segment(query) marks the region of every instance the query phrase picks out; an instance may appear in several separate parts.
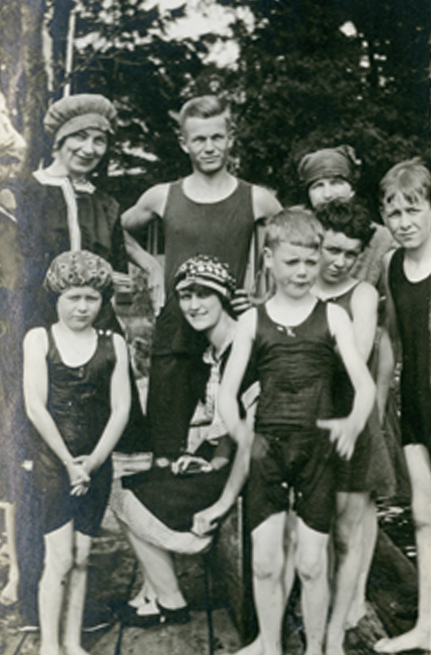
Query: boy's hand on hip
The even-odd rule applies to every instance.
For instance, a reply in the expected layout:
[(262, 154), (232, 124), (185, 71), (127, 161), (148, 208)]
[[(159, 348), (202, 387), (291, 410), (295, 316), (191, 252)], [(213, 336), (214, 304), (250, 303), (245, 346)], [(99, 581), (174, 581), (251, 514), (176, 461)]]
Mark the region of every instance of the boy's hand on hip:
[(330, 441), (335, 444), (336, 450), (339, 456), (347, 460), (350, 460), (353, 454), (357, 437), (360, 431), (356, 423), (349, 417), (344, 418), (334, 419), (318, 419), (316, 423), (317, 427), (329, 431)]

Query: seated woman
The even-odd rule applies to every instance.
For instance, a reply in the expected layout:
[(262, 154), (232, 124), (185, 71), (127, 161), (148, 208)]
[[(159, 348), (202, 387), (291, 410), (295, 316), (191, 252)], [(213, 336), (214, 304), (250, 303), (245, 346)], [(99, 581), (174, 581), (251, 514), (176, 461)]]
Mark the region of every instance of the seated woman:
[[(246, 433), (236, 442), (228, 435), (217, 411), (217, 391), (235, 332), (236, 323), (230, 308), (230, 300), (235, 288), (235, 281), (229, 273), (228, 267), (212, 257), (199, 255), (186, 261), (176, 273), (175, 286), (182, 314), (191, 326), (206, 337), (210, 344), (203, 358), (209, 366), (205, 400), (198, 402), (189, 435), (187, 452), (181, 455), (176, 461), (125, 477), (116, 483), (111, 497), (111, 506), (135, 551), (144, 575), (144, 585), (137, 597), (118, 609), (122, 620), (129, 625), (148, 627), (162, 623), (183, 623), (189, 620), (187, 604), (180, 590), (174, 568), (171, 552), (191, 554), (202, 552), (210, 543), (219, 519), (229, 511), (241, 489), (247, 474), (251, 441)], [(253, 393), (251, 389), (241, 399), (242, 411), (247, 404), (251, 416)], [(251, 381), (251, 375), (246, 373), (243, 388)]]

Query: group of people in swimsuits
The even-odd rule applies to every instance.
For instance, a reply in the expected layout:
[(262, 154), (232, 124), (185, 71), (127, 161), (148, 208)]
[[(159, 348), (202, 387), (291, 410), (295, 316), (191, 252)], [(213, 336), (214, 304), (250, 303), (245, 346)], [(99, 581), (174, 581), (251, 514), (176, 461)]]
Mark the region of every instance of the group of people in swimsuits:
[[(408, 633), (376, 642), (375, 651), (388, 653), (431, 648), (431, 463), (430, 375), (431, 249), (431, 173), (417, 158), (396, 164), (380, 182), (382, 224), (373, 223), (368, 207), (354, 193), (361, 167), (351, 146), (337, 146), (306, 154), (299, 163), (298, 174), (304, 190), (304, 204), (283, 208), (270, 191), (235, 178), (228, 169), (233, 129), (228, 105), (213, 95), (188, 100), (179, 113), (180, 145), (190, 158), (192, 172), (180, 181), (152, 186), (120, 218), (118, 204), (89, 179), (106, 155), (117, 117), (113, 104), (101, 95), (81, 94), (62, 99), (49, 108), (43, 124), (53, 143), (52, 162), (22, 182), (16, 193), (17, 260), (24, 261), (19, 300), (23, 342), (23, 400), (29, 425), (19, 424), (33, 439), (31, 480), (41, 508), (41, 526), (19, 531), (29, 504), (16, 499), (20, 583), (16, 596), (37, 593), (42, 655), (60, 655), (60, 620), (68, 581), (63, 646), (67, 655), (85, 655), (81, 642), (87, 561), (108, 501), (140, 562), (143, 584), (137, 596), (115, 608), (123, 623), (142, 627), (190, 621), (187, 603), (178, 584), (171, 552), (196, 553), (207, 549), (218, 526), (243, 491), (252, 546), (252, 571), (258, 635), (240, 651), (242, 655), (282, 655), (282, 617), (297, 574), (300, 580), (307, 655), (343, 655), (344, 633), (366, 614), (366, 585), (377, 534), (375, 498), (393, 496), (398, 484), (384, 423), (395, 363), (401, 360), (401, 425), (406, 467), (410, 475), (418, 557), (419, 596), (417, 625)], [(115, 286), (128, 271), (128, 260), (146, 271), (157, 315), (153, 342), (146, 413), (142, 412), (121, 327), (111, 302)], [(111, 452), (152, 452), (152, 466), (138, 466), (112, 481)], [(142, 233), (155, 220), (162, 220), (165, 247), (163, 268), (142, 246)], [(262, 253), (265, 287), (253, 296), (250, 252)], [(28, 564), (39, 535), (44, 562)], [(4, 410), (4, 430), (16, 429), (17, 417)], [(329, 543), (333, 544), (334, 564), (328, 568)]]

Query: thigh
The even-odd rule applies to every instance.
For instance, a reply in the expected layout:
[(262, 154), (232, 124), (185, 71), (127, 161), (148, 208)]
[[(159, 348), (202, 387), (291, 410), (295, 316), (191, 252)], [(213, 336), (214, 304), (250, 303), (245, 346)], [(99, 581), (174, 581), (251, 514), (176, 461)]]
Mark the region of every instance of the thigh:
[(111, 488), (112, 476), (112, 466), (109, 459), (96, 473), (91, 476), (91, 483), (88, 492), (82, 496), (72, 496), (71, 498), (74, 523), (75, 530), (90, 537), (96, 536), (103, 518), (108, 502)]
[(270, 516), (257, 526), (252, 532), (252, 545), (253, 563), (271, 567), (276, 566), (281, 567), (284, 556), (285, 527), (286, 525), (286, 512), (282, 511), (274, 514)]
[(316, 567), (326, 566), (327, 556), (327, 552), (329, 536), (310, 527), (300, 518), (298, 518), (296, 530), (297, 530), (297, 538), (296, 561), (297, 567), (301, 570), (307, 569), (307, 571)]

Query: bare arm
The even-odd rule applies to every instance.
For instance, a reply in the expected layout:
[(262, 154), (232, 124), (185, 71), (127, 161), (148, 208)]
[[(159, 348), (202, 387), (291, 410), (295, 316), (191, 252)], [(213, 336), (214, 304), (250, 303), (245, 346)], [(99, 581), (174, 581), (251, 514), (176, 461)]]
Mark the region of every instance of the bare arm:
[(47, 408), (48, 392), (48, 372), (46, 358), (48, 347), (48, 341), (46, 331), (42, 328), (37, 328), (28, 332), (23, 342), (24, 356), (24, 364), (23, 377), (25, 406), (28, 417), (42, 438), (66, 468), (70, 481), (72, 485), (88, 482), (90, 478), (80, 463), (75, 462), (64, 441), (52, 417)]
[(366, 282), (361, 282), (356, 288), (353, 294), (351, 302), (351, 307), (353, 318), (353, 326), (355, 338), (358, 350), (364, 361), (367, 362), (374, 344), (377, 326), (377, 321), (378, 303), (379, 299), (377, 290), (371, 285)]
[(194, 518), (193, 531), (199, 535), (203, 535), (215, 528), (217, 521), (229, 511), (241, 490), (248, 475), (252, 442), (253, 440), (252, 412), (248, 411), (245, 419), (241, 419), (237, 400), (240, 387), (250, 356), (254, 337), (256, 317), (256, 310), (252, 309), (240, 317), (232, 349), (221, 384), (219, 394), (219, 411), (229, 434), (237, 444), (235, 456), (229, 476), (220, 498), (210, 507), (196, 514)]
[(111, 379), (110, 399), (111, 411), (109, 419), (101, 436), (92, 453), (88, 456), (76, 460), (82, 460), (85, 469), (89, 475), (96, 470), (104, 463), (111, 453), (121, 436), (126, 426), (128, 420), (131, 400), (130, 383), (128, 369), (128, 359), (127, 348), (124, 339), (119, 334), (114, 334), (114, 345), (116, 356), (116, 362)]
[(328, 303), (328, 320), (331, 331), (335, 339), (339, 351), (355, 392), (355, 396), (351, 412), (348, 417), (339, 419), (321, 420), (316, 421), (319, 427), (330, 430), (331, 441), (335, 442), (336, 448), (340, 456), (350, 459), (353, 454), (355, 444), (357, 438), (364, 428), (372, 409), (375, 398), (375, 386), (368, 369), (357, 348), (352, 324), (346, 312), (340, 306)]
[(125, 236), (125, 244), (128, 256), (131, 262), (149, 273), (148, 283), (156, 315), (164, 302), (164, 289), (163, 270), (158, 261), (140, 245), (138, 239), (143, 229), (156, 219), (163, 216), (168, 192), (168, 185), (156, 185), (146, 191), (139, 199), (136, 204), (127, 210), (122, 216), (121, 220)]

